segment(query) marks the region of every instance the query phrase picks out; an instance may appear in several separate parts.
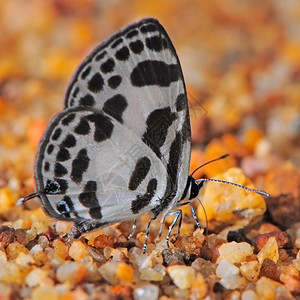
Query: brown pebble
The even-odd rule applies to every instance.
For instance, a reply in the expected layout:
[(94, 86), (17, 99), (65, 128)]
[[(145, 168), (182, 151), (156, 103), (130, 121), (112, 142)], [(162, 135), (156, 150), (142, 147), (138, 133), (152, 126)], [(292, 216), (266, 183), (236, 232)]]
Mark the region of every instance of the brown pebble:
[(190, 256), (187, 252), (183, 251), (180, 251), (179, 249), (173, 248), (175, 249), (164, 249), (162, 252), (163, 260), (163, 264), (164, 266), (179, 265), (186, 265), (190, 260)]
[(95, 238), (94, 241), (94, 247), (97, 248), (113, 247), (114, 243), (116, 242), (116, 238), (110, 235), (102, 234), (101, 234)]
[(1, 225), (0, 228), (0, 242), (1, 242), (3, 247), (7, 247), (8, 245), (14, 241), (15, 237), (15, 231), (14, 229), (7, 226)]
[(275, 237), (276, 241), (278, 245), (278, 248), (283, 248), (289, 245), (290, 243), (289, 237), (288, 237), (287, 233), (283, 232), (269, 232), (271, 233), (267, 233), (259, 235), (256, 240), (256, 245), (258, 250), (260, 251), (264, 246), (269, 239), (271, 237)]
[(29, 242), (28, 241), (26, 230), (20, 228), (15, 230), (15, 236), (17, 240), (20, 244), (25, 245)]
[(279, 276), (281, 275), (278, 273), (278, 269), (276, 263), (270, 259), (266, 258), (263, 262), (263, 263), (260, 270), (259, 277), (259, 278), (264, 276), (276, 281), (280, 281)]
[(268, 211), (271, 217), (273, 222), (279, 226), (283, 230), (285, 230), (292, 226), (295, 223), (300, 221), (300, 216), (299, 212), (300, 208), (300, 204), (297, 198), (296, 198), (291, 194), (283, 194), (273, 197), (268, 197), (266, 200), (268, 208)]

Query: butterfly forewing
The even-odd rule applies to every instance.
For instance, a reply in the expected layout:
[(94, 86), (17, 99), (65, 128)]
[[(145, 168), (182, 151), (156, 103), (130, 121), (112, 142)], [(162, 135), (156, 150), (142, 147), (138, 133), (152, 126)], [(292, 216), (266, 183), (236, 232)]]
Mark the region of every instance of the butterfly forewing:
[(155, 19), (145, 19), (120, 31), (98, 46), (82, 63), (73, 77), (67, 92), (64, 111), (56, 116), (48, 128), (39, 149), (36, 166), (37, 189), (42, 192), (41, 197), (47, 211), (54, 217), (76, 221), (81, 220), (101, 220), (98, 224), (108, 224), (127, 219), (152, 211), (156, 217), (162, 211), (169, 212), (181, 198), (187, 183), (190, 157), (191, 138), (187, 98), (181, 67), (175, 50), (164, 28)]

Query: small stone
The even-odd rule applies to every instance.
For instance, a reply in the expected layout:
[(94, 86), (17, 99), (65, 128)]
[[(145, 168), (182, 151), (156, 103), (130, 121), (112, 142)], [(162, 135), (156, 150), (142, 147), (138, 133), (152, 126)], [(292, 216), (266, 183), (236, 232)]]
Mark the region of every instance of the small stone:
[(283, 232), (279, 231), (281, 232), (275, 231), (277, 232), (272, 232), (259, 235), (256, 240), (256, 245), (259, 251), (261, 250), (266, 243), (270, 237), (275, 237), (275, 238), (277, 242), (278, 248), (284, 248), (289, 242), (289, 238), (287, 234), (288, 233)]
[(236, 289), (243, 285), (245, 282), (245, 278), (241, 277), (239, 274), (239, 268), (226, 259), (222, 259), (224, 260), (221, 260), (216, 270), (216, 275), (220, 277), (221, 278), (220, 282), (225, 288), (230, 289)]
[(88, 250), (85, 244), (84, 245), (81, 241), (75, 240), (77, 241), (73, 241), (73, 242), (69, 249), (69, 256), (75, 260), (76, 261), (80, 260), (89, 255)]
[(300, 292), (300, 279), (294, 276), (287, 274), (284, 273), (280, 274), (280, 281), (283, 282), (288, 291), (289, 291), (295, 294), (299, 294)]
[(196, 278), (193, 282), (190, 291), (190, 299), (192, 300), (203, 299), (206, 295), (208, 292), (208, 287), (204, 277), (201, 273), (197, 273)]
[(38, 244), (44, 249), (49, 246), (49, 241), (47, 237), (43, 235), (42, 235), (40, 236), (39, 236), (38, 240)]
[(248, 280), (252, 282), (256, 282), (258, 278), (260, 270), (260, 266), (257, 260), (254, 261), (245, 262), (241, 262), (240, 271), (243, 276)]
[(34, 287), (40, 285), (43, 280), (48, 276), (48, 272), (45, 270), (38, 268), (36, 268), (29, 272), (25, 279), (26, 284), (30, 287)]
[(259, 300), (259, 299), (256, 293), (254, 292), (256, 291), (250, 290), (247, 290), (243, 291), (241, 298), (241, 300)]
[(251, 245), (245, 242), (238, 243), (234, 242), (229, 242), (231, 243), (225, 243), (221, 245), (218, 249), (220, 255), (217, 260), (217, 265), (221, 260), (226, 259), (232, 263), (239, 263), (243, 261), (249, 256), (253, 255), (253, 249)]
[(264, 276), (276, 281), (279, 281), (279, 273), (277, 265), (274, 261), (268, 258), (266, 258), (265, 260), (264, 258), (262, 265), (260, 266), (260, 270), (259, 277), (260, 277)]
[(47, 300), (59, 300), (59, 294), (55, 287), (47, 285), (41, 285), (43, 286), (39, 286), (34, 289), (31, 295), (31, 299), (34, 300), (42, 300), (40, 299)]
[(83, 281), (87, 274), (87, 270), (85, 266), (85, 265), (75, 262), (67, 261), (58, 267), (56, 274), (57, 279), (62, 283), (69, 283), (73, 285), (77, 284)]
[(134, 290), (133, 295), (133, 299), (136, 300), (157, 300), (159, 296), (159, 290), (158, 286), (151, 284), (148, 284), (140, 286)]
[(58, 220), (56, 223), (55, 227), (56, 231), (59, 235), (60, 236), (64, 236), (64, 235), (69, 233), (70, 232), (72, 227), (72, 223)]
[(275, 237), (270, 237), (267, 242), (261, 250), (257, 255), (257, 258), (260, 264), (262, 264), (265, 259), (268, 258), (275, 262), (276, 264), (279, 259), (279, 255), (278, 246)]
[(256, 286), (256, 292), (260, 300), (261, 299), (265, 299), (269, 300), (275, 299), (275, 292), (276, 290), (281, 284), (277, 282), (266, 277), (262, 277), (257, 281)]
[(54, 239), (53, 246), (54, 252), (56, 255), (64, 260), (68, 257), (68, 247), (62, 240), (58, 239), (56, 239), (55, 241)]
[(134, 272), (133, 268), (125, 263), (121, 262), (108, 262), (104, 264), (98, 269), (98, 270), (104, 279), (108, 282), (113, 285), (122, 283), (126, 285), (132, 283), (134, 274)]
[(151, 268), (140, 269), (140, 278), (141, 280), (150, 281), (162, 281), (163, 279), (163, 275), (157, 271)]
[(94, 247), (97, 248), (113, 247), (114, 244), (117, 240), (114, 236), (105, 234), (99, 234), (94, 240)]
[(34, 264), (35, 261), (34, 260), (33, 256), (29, 254), (24, 254), (26, 253), (21, 252), (15, 260), (15, 263), (21, 267), (28, 267), (30, 265)]
[(27, 254), (29, 251), (25, 246), (16, 241), (9, 244), (6, 249), (6, 253), (8, 257), (9, 260), (12, 260), (16, 258), (21, 252)]
[(172, 266), (169, 266), (167, 269), (168, 272), (175, 285), (181, 289), (186, 289), (190, 288), (192, 284), (196, 277), (196, 275), (195, 271), (192, 267), (181, 265), (176, 265)]

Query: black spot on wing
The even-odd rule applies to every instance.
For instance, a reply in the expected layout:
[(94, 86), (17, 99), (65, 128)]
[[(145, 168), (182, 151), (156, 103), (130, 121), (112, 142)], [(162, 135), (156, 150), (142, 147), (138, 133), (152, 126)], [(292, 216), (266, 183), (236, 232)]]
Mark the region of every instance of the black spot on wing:
[(113, 71), (114, 70), (115, 64), (114, 60), (111, 58), (110, 58), (102, 64), (100, 68), (103, 73), (109, 73)]
[(74, 120), (75, 116), (75, 114), (73, 113), (68, 114), (66, 117), (64, 117), (61, 122), (64, 126), (70, 125), (68, 124), (70, 123)]
[(125, 97), (120, 94), (117, 94), (109, 99), (105, 102), (103, 107), (103, 111), (121, 123), (123, 123), (122, 115), (128, 105)]
[(125, 46), (123, 47), (117, 51), (116, 50), (115, 56), (117, 60), (124, 61), (128, 60), (130, 54), (129, 49)]
[(108, 84), (110, 88), (115, 89), (120, 85), (122, 81), (122, 77), (118, 75), (115, 75), (111, 77), (108, 80)]
[(156, 25), (152, 24), (146, 24), (142, 26), (141, 26), (140, 30), (142, 33), (153, 32), (158, 30)]
[(62, 129), (61, 128), (57, 128), (54, 132), (54, 134), (52, 136), (52, 140), (56, 141), (60, 136), (62, 132)]
[(78, 86), (74, 89), (74, 90), (72, 95), (75, 99), (78, 94), (80, 90)]
[(45, 194), (61, 194), (62, 192), (61, 187), (57, 179), (53, 180), (50, 180), (48, 179), (45, 186), (44, 191)]
[(75, 137), (71, 134), (68, 134), (61, 144), (62, 147), (71, 148), (75, 146), (76, 145), (76, 141)]
[(171, 126), (173, 122), (177, 117), (175, 113), (172, 113), (170, 107), (165, 108), (157, 109), (151, 112), (148, 117), (146, 121), (147, 128), (142, 138), (143, 142), (149, 146), (156, 154), (159, 158), (161, 157), (160, 148), (165, 142), (168, 132), (169, 127)]
[(189, 111), (187, 108), (184, 122), (182, 126), (182, 138), (183, 142), (187, 141), (191, 141), (191, 131), (190, 122)]
[(90, 126), (85, 116), (82, 116), (80, 119), (79, 123), (76, 126), (74, 130), (74, 132), (80, 135), (85, 135), (89, 134), (90, 130)]
[(85, 71), (84, 69), (83, 72), (81, 74), (81, 79), (85, 80), (90, 73), (91, 69), (91, 66), (87, 66), (89, 67), (86, 67)]
[(106, 54), (106, 51), (104, 51), (100, 53), (95, 56), (95, 61), (99, 61), (99, 60), (103, 59)]
[(105, 140), (110, 138), (112, 134), (114, 126), (109, 117), (100, 112), (95, 113), (87, 116), (87, 119), (91, 122), (93, 122), (95, 127), (94, 136), (94, 140), (97, 142), (101, 142)]
[(135, 41), (130, 43), (129, 46), (133, 53), (134, 52), (136, 54), (140, 54), (144, 49), (144, 45), (142, 41), (138, 40)]
[(138, 63), (132, 72), (130, 76), (131, 82), (133, 86), (141, 87), (149, 85), (156, 85), (162, 87), (168, 87), (173, 82), (178, 81), (181, 77), (181, 72), (179, 64), (168, 64), (162, 61), (150, 60), (145, 60), (145, 61)]
[(59, 193), (64, 194), (65, 194), (68, 189), (68, 184), (66, 180), (61, 178), (55, 178), (55, 182), (58, 184), (59, 188)]
[(137, 196), (136, 199), (132, 201), (132, 204), (131, 209), (134, 215), (140, 212), (144, 207), (148, 206), (156, 191), (157, 187), (157, 180), (154, 178), (152, 178), (149, 182), (147, 186), (147, 192), (143, 195), (141, 196)]
[(184, 110), (182, 109), (187, 109), (187, 98), (185, 94), (179, 94), (176, 99), (176, 111), (178, 112)]
[(72, 213), (77, 217), (78, 217), (77, 213), (74, 207), (74, 203), (73, 202), (69, 196), (65, 195), (63, 199), (58, 203), (56, 208), (60, 213), (62, 215), (66, 218), (71, 218), (71, 213)]
[(130, 31), (126, 34), (126, 38), (131, 38), (137, 35), (138, 35), (138, 31), (135, 29)]
[(118, 45), (123, 43), (123, 39), (121, 38), (120, 38), (116, 40), (111, 44), (111, 48), (116, 48)]
[(86, 106), (93, 106), (95, 104), (95, 100), (93, 96), (90, 94), (88, 94), (84, 96), (79, 100), (79, 105)]
[(54, 149), (54, 145), (53, 144), (49, 144), (46, 151), (48, 152), (46, 153), (50, 155), (53, 151)]
[(44, 171), (47, 172), (48, 172), (50, 168), (50, 164), (47, 160), (44, 164)]
[(137, 188), (146, 177), (149, 171), (151, 166), (151, 162), (149, 158), (147, 157), (143, 157), (138, 160), (132, 173), (130, 179), (128, 187), (131, 190), (136, 190)]
[(79, 196), (79, 200), (81, 204), (85, 207), (89, 208), (89, 213), (92, 219), (101, 219), (102, 217), (101, 208), (98, 201), (96, 194), (97, 190), (97, 185), (96, 181), (88, 181), (85, 186), (83, 191)]
[(56, 157), (57, 161), (65, 161), (70, 159), (70, 154), (68, 150), (69, 149), (67, 149), (63, 147), (62, 146), (58, 152)]
[(62, 177), (68, 173), (68, 170), (60, 163), (56, 162), (55, 165), (54, 169), (54, 173), (56, 177)]
[(104, 81), (100, 73), (95, 73), (92, 78), (89, 80), (88, 85), (88, 89), (92, 92), (96, 93), (100, 92), (103, 88), (104, 84)]
[(71, 178), (74, 182), (79, 183), (82, 181), (82, 178), (84, 171), (85, 173), (88, 168), (90, 159), (89, 158), (87, 154), (87, 150), (84, 148), (82, 148), (78, 153), (76, 157), (73, 161), (72, 163)]
[(153, 37), (146, 38), (146, 44), (147, 48), (154, 51), (159, 52), (165, 48), (166, 46), (166, 44), (165, 44), (160, 36), (151, 36)]

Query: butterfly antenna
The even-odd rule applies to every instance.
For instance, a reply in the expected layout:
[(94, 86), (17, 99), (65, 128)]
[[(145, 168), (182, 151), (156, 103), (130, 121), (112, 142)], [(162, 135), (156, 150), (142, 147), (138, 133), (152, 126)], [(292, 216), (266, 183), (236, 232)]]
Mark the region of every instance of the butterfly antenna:
[(32, 193), (27, 196), (24, 198), (19, 198), (17, 202), (16, 203), (17, 206), (19, 206), (28, 201), (36, 197), (40, 197), (40, 193), (38, 192), (34, 192), (36, 193)]
[(254, 189), (248, 187), (235, 183), (219, 179), (209, 178), (205, 178), (203, 179), (197, 179), (196, 182), (207, 182), (209, 181), (214, 182), (218, 182), (228, 184), (253, 192), (257, 194), (259, 194), (263, 196), (268, 197), (271, 195), (262, 190)]
[(201, 165), (194, 170), (191, 174), (192, 177), (194, 173), (201, 168), (211, 163), (225, 158), (229, 156), (229, 154), (225, 154), (217, 158), (211, 160)]

